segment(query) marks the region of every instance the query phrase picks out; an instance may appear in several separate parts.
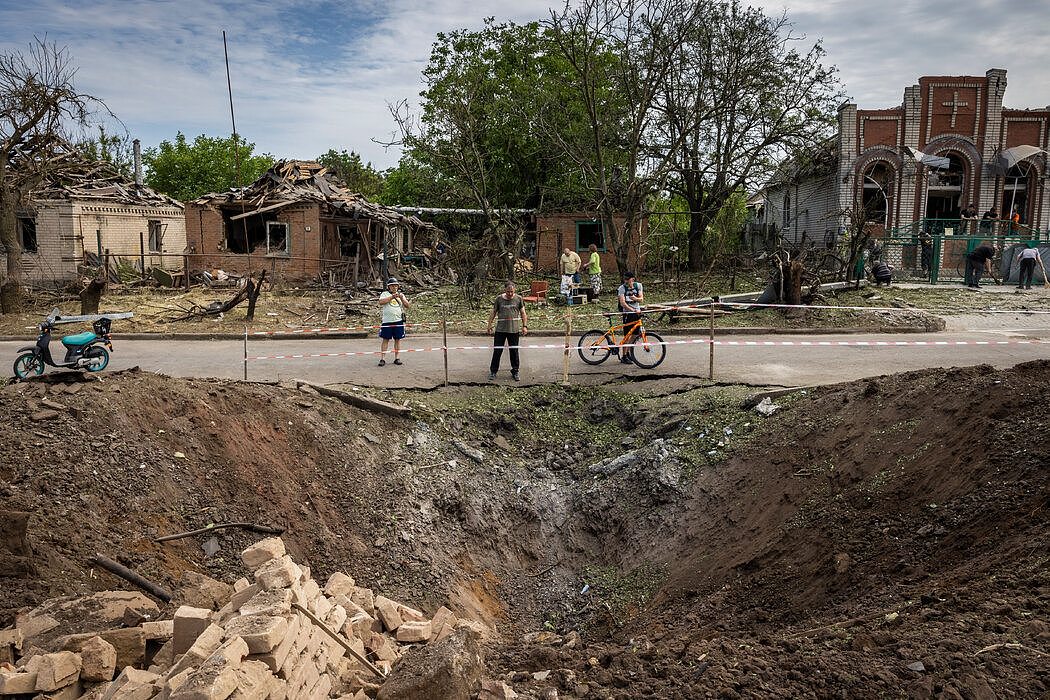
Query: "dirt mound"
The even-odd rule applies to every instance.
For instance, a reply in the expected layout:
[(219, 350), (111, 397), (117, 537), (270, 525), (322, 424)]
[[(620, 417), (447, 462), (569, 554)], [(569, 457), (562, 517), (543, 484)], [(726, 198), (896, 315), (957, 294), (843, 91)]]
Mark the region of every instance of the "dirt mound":
[(1040, 406), (1050, 387), (1050, 363), (1029, 363), (1001, 373), (986, 367), (904, 374), (776, 398), (782, 408), (768, 419), (741, 407), (746, 388), (692, 390), (645, 398), (604, 388), (477, 389), (387, 397), (410, 402), (415, 415), (408, 419), (378, 415), (289, 387), (170, 379), (140, 372), (104, 375), (100, 382), (11, 384), (0, 393), (0, 510), (31, 513), (27, 537), (36, 574), (2, 579), (0, 626), (19, 608), (52, 596), (113, 588), (119, 582), (87, 563), (95, 553), (105, 553), (169, 589), (194, 570), (231, 582), (244, 574), (236, 556), (255, 536), (233, 529), (161, 544), (154, 537), (224, 522), (246, 521), (283, 527), (290, 553), (320, 575), (351, 568), (359, 580), (431, 613), (441, 605), (497, 625), (503, 636), (490, 644), (489, 672), (524, 694), (553, 688), (578, 697), (723, 696), (1037, 695), (1050, 689), (1048, 674), (1047, 474), (1049, 419)]

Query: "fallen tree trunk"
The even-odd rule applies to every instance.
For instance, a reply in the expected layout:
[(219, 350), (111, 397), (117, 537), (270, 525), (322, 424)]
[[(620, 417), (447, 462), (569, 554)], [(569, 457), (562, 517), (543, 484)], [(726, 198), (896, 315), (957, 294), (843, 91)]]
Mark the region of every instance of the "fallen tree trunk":
[(407, 417), (411, 415), (411, 408), (373, 398), (343, 391), (301, 380), (294, 380), (298, 387), (308, 386), (319, 394), (336, 398), (349, 405), (398, 417)]

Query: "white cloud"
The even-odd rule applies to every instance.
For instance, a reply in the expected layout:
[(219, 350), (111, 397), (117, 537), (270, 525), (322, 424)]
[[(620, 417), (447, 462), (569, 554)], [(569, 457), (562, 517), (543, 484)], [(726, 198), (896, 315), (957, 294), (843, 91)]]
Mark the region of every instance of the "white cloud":
[[(251, 4), (197, 0), (100, 0), (90, 3), (43, 0), (33, 3), (0, 0), (0, 49), (22, 48), (35, 33), (67, 45), (79, 67), (79, 86), (103, 99), (148, 146), (177, 132), (221, 134), (230, 130), (221, 31), (227, 30), (238, 129), (261, 150), (285, 157), (313, 157), (330, 147), (354, 149), (384, 168), (397, 162), (397, 149), (386, 151), (371, 140), (388, 138), (394, 128), (386, 104), (416, 97), (421, 88), (420, 75), (437, 32), (480, 26), (485, 15), (518, 22), (547, 17), (550, 0), (501, 0), (480, 4), (467, 0), (355, 0), (351, 2), (304, 0), (257, 0)], [(1050, 60), (1050, 43), (1039, 40), (1019, 42), (1026, 28), (1050, 24), (1050, 8), (1044, 0), (1014, 0), (1009, 12), (992, 0), (977, 0), (964, 7), (950, 0), (902, 0), (866, 3), (843, 0), (801, 0), (787, 4), (797, 31), (813, 40), (822, 36), (830, 61), (839, 67), (849, 95), (863, 108), (899, 105), (905, 88), (924, 74), (983, 74), (991, 66), (1009, 69), (1008, 107), (1050, 105), (1050, 91), (1043, 68)], [(760, 0), (756, 3), (772, 14), (785, 9), (783, 0)]]

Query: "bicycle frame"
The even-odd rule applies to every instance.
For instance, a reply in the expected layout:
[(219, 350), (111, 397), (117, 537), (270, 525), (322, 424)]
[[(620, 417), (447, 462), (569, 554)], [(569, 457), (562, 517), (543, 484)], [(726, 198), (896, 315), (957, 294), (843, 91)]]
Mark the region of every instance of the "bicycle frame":
[[(640, 333), (644, 336), (644, 330), (641, 319), (625, 323), (615, 324), (611, 315), (609, 316), (609, 329), (606, 335), (610, 340), (609, 347), (621, 348), (626, 344), (628, 340)], [(619, 340), (615, 331), (627, 329), (622, 335)]]

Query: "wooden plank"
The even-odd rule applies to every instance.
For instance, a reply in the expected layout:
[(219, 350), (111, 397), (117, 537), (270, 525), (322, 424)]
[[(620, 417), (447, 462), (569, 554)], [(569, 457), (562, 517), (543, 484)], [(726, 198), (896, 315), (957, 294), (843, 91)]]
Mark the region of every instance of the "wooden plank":
[(258, 214), (270, 211), (297, 203), (293, 201), (283, 201), (234, 216), (229, 217), (229, 221), (236, 221)]
[(295, 379), (295, 383), (299, 387), (307, 386), (322, 395), (334, 397), (352, 406), (389, 415), (401, 417), (407, 417), (411, 415), (411, 409), (407, 406), (402, 406), (366, 396), (343, 391), (303, 380)]

